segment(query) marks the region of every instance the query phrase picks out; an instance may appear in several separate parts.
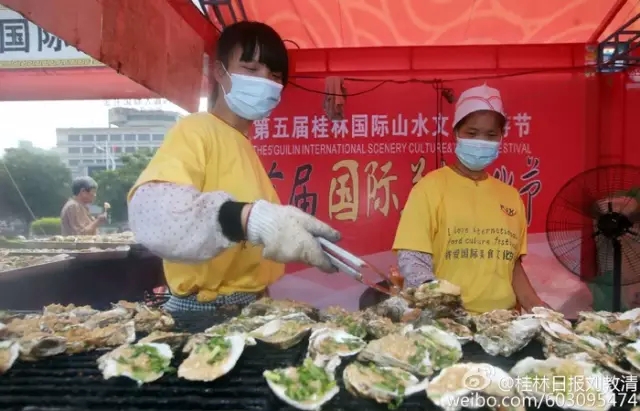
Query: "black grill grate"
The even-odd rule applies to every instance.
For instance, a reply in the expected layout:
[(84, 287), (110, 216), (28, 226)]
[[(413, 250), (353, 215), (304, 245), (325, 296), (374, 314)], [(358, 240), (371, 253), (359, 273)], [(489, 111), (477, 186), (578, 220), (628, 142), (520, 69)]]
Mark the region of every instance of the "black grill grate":
[[(0, 376), (0, 411), (145, 411), (156, 410), (189, 411), (232, 410), (294, 411), (271, 393), (262, 376), (263, 370), (300, 364), (305, 356), (307, 340), (293, 348), (283, 351), (259, 343), (256, 347), (248, 347), (233, 371), (226, 376), (212, 383), (196, 383), (180, 379), (174, 374), (165, 376), (158, 381), (139, 387), (128, 379), (103, 380), (95, 361), (101, 353), (57, 357), (34, 363), (18, 363), (6, 375)], [(521, 351), (508, 358), (488, 356), (476, 343), (465, 344), (463, 361), (489, 363), (508, 371), (517, 361), (528, 356), (542, 358), (541, 345), (534, 341)], [(322, 409), (336, 411), (354, 411), (358, 410), (377, 411), (387, 410), (387, 406), (377, 404), (370, 400), (355, 398), (343, 388), (341, 376), (346, 362), (337, 370), (341, 392)], [(197, 332), (237, 314), (235, 310), (214, 313), (195, 313), (183, 314), (176, 317), (179, 330)], [(400, 410), (434, 410), (438, 409), (422, 394), (417, 394), (405, 400)], [(177, 366), (184, 357), (177, 353), (174, 365)]]

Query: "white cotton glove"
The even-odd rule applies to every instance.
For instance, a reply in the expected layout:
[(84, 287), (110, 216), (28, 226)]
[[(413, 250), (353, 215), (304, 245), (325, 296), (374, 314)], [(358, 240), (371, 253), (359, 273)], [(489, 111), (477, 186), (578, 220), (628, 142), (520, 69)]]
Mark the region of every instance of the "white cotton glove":
[(273, 204), (263, 200), (258, 200), (252, 207), (247, 224), (247, 238), (249, 242), (263, 246), (263, 256), (268, 259), (283, 263), (302, 262), (320, 269), (326, 272), (333, 272), (337, 271), (323, 251), (316, 237), (321, 237), (333, 242), (340, 239), (339, 232), (312, 216), (293, 206), (284, 206)]

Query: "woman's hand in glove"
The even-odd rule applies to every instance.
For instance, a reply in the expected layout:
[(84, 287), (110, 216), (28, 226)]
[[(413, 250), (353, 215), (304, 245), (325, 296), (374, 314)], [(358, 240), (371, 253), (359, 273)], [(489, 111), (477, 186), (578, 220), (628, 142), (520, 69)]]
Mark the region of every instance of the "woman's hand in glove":
[(246, 226), (247, 239), (251, 243), (264, 246), (263, 256), (268, 259), (283, 263), (302, 262), (320, 269), (326, 272), (335, 272), (336, 270), (324, 253), (316, 237), (321, 237), (333, 242), (340, 240), (340, 233), (321, 221), (293, 206), (284, 206), (273, 204), (263, 200), (259, 200), (250, 206)]

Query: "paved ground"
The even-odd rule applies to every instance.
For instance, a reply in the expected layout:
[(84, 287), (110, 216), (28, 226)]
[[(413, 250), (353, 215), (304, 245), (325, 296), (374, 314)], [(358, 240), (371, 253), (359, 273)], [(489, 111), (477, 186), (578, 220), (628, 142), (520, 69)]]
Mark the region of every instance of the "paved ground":
[[(529, 238), (529, 253), (523, 263), (533, 285), (543, 300), (556, 309), (571, 317), (575, 316), (575, 312), (589, 309), (591, 304), (591, 295), (586, 286), (576, 277), (559, 264), (549, 248), (544, 234), (531, 234)], [(305, 269), (286, 276), (269, 289), (273, 298), (290, 298), (307, 302), (319, 307), (338, 305), (351, 310), (357, 310), (359, 297), (366, 288), (343, 274), (327, 275), (315, 269)], [(381, 268), (395, 265), (393, 253), (389, 252), (384, 252), (364, 257), (369, 261)]]

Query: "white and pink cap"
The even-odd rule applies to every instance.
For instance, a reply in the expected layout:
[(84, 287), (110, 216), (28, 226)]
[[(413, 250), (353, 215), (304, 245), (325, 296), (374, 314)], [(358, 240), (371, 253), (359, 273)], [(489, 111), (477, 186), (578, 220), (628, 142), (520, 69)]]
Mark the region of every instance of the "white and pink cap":
[(470, 114), (479, 111), (487, 110), (496, 112), (505, 117), (501, 95), (499, 91), (486, 85), (486, 82), (485, 84), (465, 90), (459, 97), (457, 101), (454, 119), (454, 127), (465, 117)]

